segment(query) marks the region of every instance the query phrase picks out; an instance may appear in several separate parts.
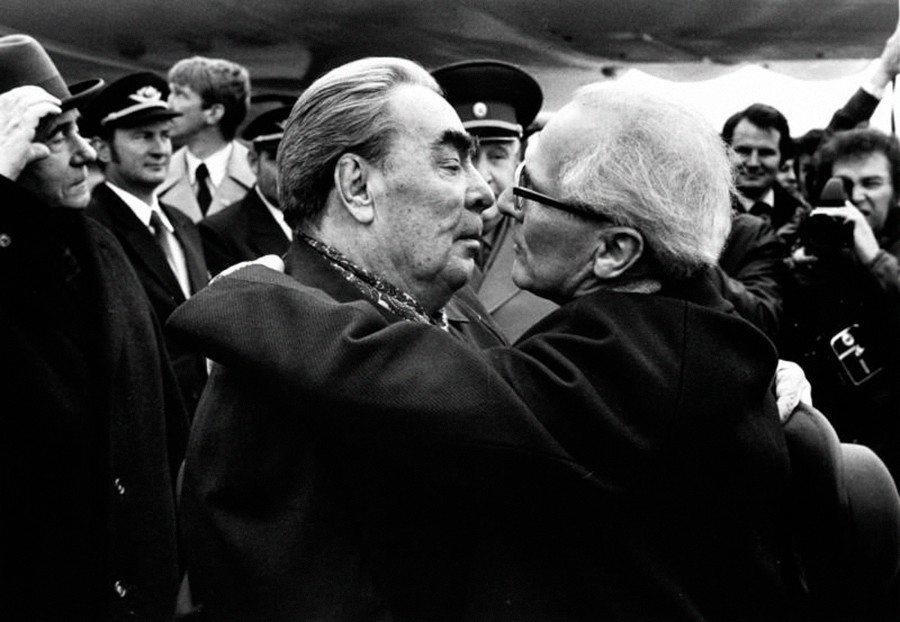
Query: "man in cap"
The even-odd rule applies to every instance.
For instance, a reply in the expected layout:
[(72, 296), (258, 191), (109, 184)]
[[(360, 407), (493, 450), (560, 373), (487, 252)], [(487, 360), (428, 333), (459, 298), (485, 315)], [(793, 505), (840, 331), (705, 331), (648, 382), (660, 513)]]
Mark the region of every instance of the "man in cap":
[(243, 66), (227, 60), (196, 56), (179, 61), (169, 70), (168, 79), (170, 87), (169, 106), (182, 115), (173, 122), (172, 135), (183, 146), (174, 154), (168, 176), (159, 189), (160, 198), (181, 210), (195, 222), (242, 198), (253, 185), (254, 176), (247, 162), (247, 149), (234, 139), (239, 125), (246, 115), (250, 104), (250, 85), (249, 74)]
[(100, 87), (68, 89), (52, 61), (37, 41), (22, 34), (0, 38), (0, 185), (4, 198), (0, 211), (0, 280), (5, 288), (0, 304), (0, 346), (7, 363), (0, 379), (0, 392), (4, 397), (1, 439), (3, 541), (1, 555), (4, 579), (0, 593), (0, 608), (8, 619), (51, 620), (171, 620), (178, 583), (174, 483), (187, 435), (187, 419), (165, 351), (161, 330), (140, 283), (119, 243), (107, 229), (83, 214), (91, 196), (86, 184), (86, 165), (96, 153), (77, 131), (78, 107)]
[[(514, 65), (494, 60), (476, 60), (456, 63), (436, 69), (432, 73), (462, 121), (465, 129), (479, 140), (473, 162), (497, 198), (510, 186), (523, 151), (523, 132), (535, 119), (543, 101), (541, 89), (533, 77)], [(481, 273), (474, 276), (472, 286), (496, 323), (510, 340), (515, 340), (540, 318), (556, 308), (555, 304), (518, 288), (510, 277), (514, 251), (509, 219), (502, 216), (495, 206), (484, 212), (483, 249), (479, 264)]]
[(242, 138), (251, 144), (247, 156), (250, 167), (256, 177), (256, 182), (243, 199), (206, 218), (199, 223), (207, 264), (213, 274), (217, 274), (227, 267), (237, 263), (270, 254), (284, 255), (292, 239), (292, 231), (285, 221), (277, 196), (277, 171), (276, 158), (278, 145), (283, 134), (283, 124), (291, 110), (291, 106), (282, 106), (262, 113), (252, 120), (242, 132)]
[[(159, 202), (155, 191), (167, 176), (172, 150), (170, 131), (172, 120), (180, 115), (170, 109), (166, 101), (167, 82), (152, 73), (142, 72), (128, 75), (107, 86), (86, 108), (84, 126), (91, 137), (107, 180), (95, 188), (87, 214), (102, 223), (115, 234), (128, 256), (144, 287), (160, 322), (164, 323), (173, 310), (209, 282), (199, 231), (190, 218), (174, 208)], [(168, 351), (189, 413), (193, 413), (206, 379), (205, 362), (173, 340), (167, 339)]]

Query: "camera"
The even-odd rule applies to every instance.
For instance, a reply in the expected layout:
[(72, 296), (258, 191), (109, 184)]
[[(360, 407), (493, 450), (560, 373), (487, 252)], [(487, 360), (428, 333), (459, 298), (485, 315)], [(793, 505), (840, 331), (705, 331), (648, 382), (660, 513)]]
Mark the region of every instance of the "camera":
[[(816, 214), (806, 218), (801, 224), (798, 230), (798, 236), (802, 245), (810, 254), (817, 255), (852, 247), (854, 224), (842, 218), (825, 214)], [(844, 206), (847, 200), (847, 193), (844, 180), (833, 176), (824, 186), (816, 207), (831, 207)]]

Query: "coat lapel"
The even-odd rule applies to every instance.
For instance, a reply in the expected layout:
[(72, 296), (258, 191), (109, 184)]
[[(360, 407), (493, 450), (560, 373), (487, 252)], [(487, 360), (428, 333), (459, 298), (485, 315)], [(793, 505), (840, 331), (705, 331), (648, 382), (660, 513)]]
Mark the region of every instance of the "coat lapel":
[(183, 248), (190, 284), (191, 295), (195, 293), (207, 285), (209, 277), (204, 258), (201, 239), (195, 226), (180, 222), (179, 213), (174, 207), (162, 204), (160, 206), (169, 218), (175, 231), (175, 235)]
[(186, 154), (186, 147), (182, 147), (171, 158), (168, 176), (158, 190), (159, 199), (177, 208), (194, 222), (198, 222), (203, 216), (189, 182)]
[(183, 300), (184, 296), (180, 286), (170, 267), (163, 251), (153, 236), (127, 205), (123, 202), (107, 187), (102, 184), (95, 189), (95, 198), (98, 206), (105, 211), (112, 229), (122, 244), (131, 260), (139, 265), (135, 266), (137, 270), (149, 273), (179, 300)]
[(248, 149), (237, 142), (233, 142), (230, 156), (227, 165), (225, 176), (213, 196), (212, 202), (206, 215), (208, 216), (242, 199), (248, 192), (254, 184), (256, 180), (247, 160)]

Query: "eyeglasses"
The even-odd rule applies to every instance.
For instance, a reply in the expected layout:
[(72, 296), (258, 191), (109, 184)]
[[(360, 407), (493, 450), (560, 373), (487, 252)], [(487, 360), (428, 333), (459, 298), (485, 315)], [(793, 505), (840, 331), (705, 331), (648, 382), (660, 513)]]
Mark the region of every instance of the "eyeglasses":
[(515, 171), (512, 189), (513, 197), (513, 205), (517, 212), (522, 212), (524, 207), (524, 200), (532, 200), (553, 208), (588, 219), (610, 222), (608, 218), (592, 211), (587, 207), (563, 202), (559, 200), (534, 190), (529, 187), (531, 183), (522, 161)]

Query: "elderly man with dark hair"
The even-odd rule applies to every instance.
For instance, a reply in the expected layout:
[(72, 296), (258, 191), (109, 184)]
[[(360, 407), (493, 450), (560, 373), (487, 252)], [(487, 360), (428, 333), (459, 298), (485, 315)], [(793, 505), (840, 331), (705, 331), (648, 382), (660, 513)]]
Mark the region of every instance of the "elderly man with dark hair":
[(106, 228), (84, 215), (90, 198), (86, 166), (97, 154), (78, 132), (77, 119), (89, 93), (67, 88), (49, 56), (35, 39), (22, 35), (0, 37), (0, 188), (4, 198), (0, 213), (0, 280), (5, 290), (0, 302), (0, 348), (7, 364), (0, 378), (0, 392), (4, 397), (0, 455), (3, 583), (0, 589), (0, 609), (7, 620), (143, 620), (163, 622), (172, 619), (179, 577), (174, 484), (187, 437), (187, 419), (164, 347), (161, 330), (135, 272), (117, 240)]
[(169, 70), (168, 79), (170, 85), (169, 106), (182, 115), (173, 122), (172, 139), (183, 146), (173, 154), (168, 176), (159, 189), (159, 198), (183, 211), (195, 222), (242, 198), (254, 184), (255, 177), (247, 161), (247, 149), (234, 139), (238, 127), (246, 115), (250, 104), (250, 80), (248, 71), (240, 65), (224, 59), (215, 59), (197, 56), (179, 61)]
[(781, 339), (782, 353), (800, 363), (813, 382), (817, 403), (844, 439), (859, 441), (871, 446), (885, 460), (896, 479), (900, 474), (900, 421), (897, 417), (900, 381), (900, 274), (897, 257), (900, 252), (900, 233), (896, 189), (900, 180), (900, 146), (895, 138), (872, 128), (838, 133), (819, 148), (814, 160), (816, 185), (813, 193), (817, 198), (827, 180), (833, 177), (841, 180), (847, 200), (839, 206), (817, 207), (800, 228), (800, 247), (794, 254), (786, 298), (786, 323)]
[[(708, 280), (730, 227), (731, 166), (720, 139), (701, 119), (677, 106), (642, 95), (591, 88), (553, 117), (528, 152), (512, 187), (500, 200), (516, 239), (515, 283), (562, 304), (512, 347), (476, 351), (439, 330), (440, 321), (424, 310), (464, 281), (474, 262), (477, 213), (491, 202), (469, 159), (472, 146), (457, 117), (413, 64), (370, 59), (339, 68), (312, 85), (295, 107), (279, 155), (285, 211), (309, 241), (310, 269), (300, 272), (289, 255), (286, 275), (254, 266), (224, 277), (178, 310), (168, 325), (217, 361), (186, 459), (183, 516), (195, 584), (216, 619), (368, 618), (406, 620), (779, 619), (789, 615), (793, 561), (785, 514), (789, 468), (786, 446), (771, 392), (776, 356), (770, 341), (734, 313)], [(321, 106), (322, 92), (346, 98), (363, 91), (373, 102), (367, 125), (348, 121), (346, 105)], [(315, 130), (326, 115), (340, 116), (346, 128), (378, 127), (379, 140), (366, 132), (337, 145)], [(385, 87), (385, 79), (358, 79), (383, 66), (410, 70), (417, 81)], [(377, 265), (393, 289), (357, 268), (363, 259)], [(386, 249), (376, 233), (393, 229), (404, 234)], [(393, 291), (402, 288), (423, 302), (420, 309)]]

